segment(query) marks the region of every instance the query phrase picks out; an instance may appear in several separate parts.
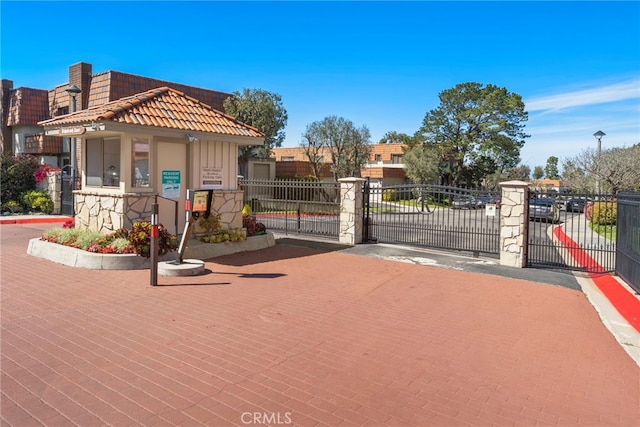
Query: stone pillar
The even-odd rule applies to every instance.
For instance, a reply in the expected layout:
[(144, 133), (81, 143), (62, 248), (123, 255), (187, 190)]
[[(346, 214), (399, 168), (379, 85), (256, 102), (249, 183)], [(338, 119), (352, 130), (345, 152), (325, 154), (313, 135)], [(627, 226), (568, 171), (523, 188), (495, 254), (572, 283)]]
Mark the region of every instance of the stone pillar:
[(61, 172), (47, 172), (46, 176), (41, 182), (36, 185), (37, 190), (44, 191), (50, 196), (53, 202), (54, 206), (53, 210), (51, 213), (56, 215), (61, 213), (61, 203), (62, 177)]
[(361, 178), (345, 178), (339, 180), (341, 185), (340, 212), (340, 221), (339, 240), (341, 244), (353, 245), (362, 243), (363, 227), (363, 197), (362, 190), (365, 180)]
[(521, 268), (526, 267), (527, 225), (528, 216), (525, 210), (527, 205), (528, 191), (528, 183), (521, 181), (509, 181), (500, 183), (502, 190), (502, 197), (500, 213), (500, 264), (507, 266)]

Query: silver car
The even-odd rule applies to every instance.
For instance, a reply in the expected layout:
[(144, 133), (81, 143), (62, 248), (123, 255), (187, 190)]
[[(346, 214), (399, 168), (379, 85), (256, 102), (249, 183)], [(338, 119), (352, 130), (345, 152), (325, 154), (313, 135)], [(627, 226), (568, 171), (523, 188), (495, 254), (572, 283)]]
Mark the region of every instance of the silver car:
[(560, 215), (560, 209), (557, 203), (552, 199), (541, 199), (530, 199), (529, 204), (529, 219), (555, 223), (559, 221)]

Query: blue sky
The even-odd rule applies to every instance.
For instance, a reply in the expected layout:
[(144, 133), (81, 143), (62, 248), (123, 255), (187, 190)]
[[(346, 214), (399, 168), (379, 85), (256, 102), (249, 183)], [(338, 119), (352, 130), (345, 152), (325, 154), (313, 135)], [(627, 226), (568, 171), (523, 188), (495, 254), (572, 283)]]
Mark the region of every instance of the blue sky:
[(289, 116), (284, 146), (299, 146), (306, 126), (329, 115), (341, 116), (369, 129), (375, 143), (389, 130), (412, 134), (419, 128), (426, 113), (439, 105), (438, 93), (465, 81), (499, 85), (522, 96), (530, 116), (525, 129), (530, 136), (521, 152), (522, 164), (544, 166), (549, 155), (565, 159), (597, 145), (593, 133), (600, 129), (607, 134), (602, 140), (603, 149), (640, 143), (640, 2), (267, 2), (116, 2), (17, 2), (2, 0), (1, 5), (1, 78), (14, 80), (14, 87), (51, 88), (68, 80), (68, 66), (78, 62), (92, 63), (94, 73), (113, 70), (228, 92), (255, 87), (280, 94)]

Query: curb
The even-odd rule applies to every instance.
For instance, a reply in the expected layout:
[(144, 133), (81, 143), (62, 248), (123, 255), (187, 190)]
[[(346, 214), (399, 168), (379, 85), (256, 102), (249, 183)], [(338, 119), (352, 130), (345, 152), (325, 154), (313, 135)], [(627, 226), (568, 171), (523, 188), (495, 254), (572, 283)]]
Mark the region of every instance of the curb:
[(604, 272), (604, 269), (583, 249), (572, 239), (565, 233), (561, 226), (553, 228), (554, 234), (580, 266), (590, 271), (588, 274), (597, 287), (606, 297), (614, 307), (635, 330), (640, 332), (640, 300), (636, 298), (615, 279), (611, 274)]
[(61, 216), (21, 216), (17, 217), (6, 217), (0, 218), (0, 224), (4, 225), (7, 224), (18, 224), (41, 223), (64, 223), (74, 219), (73, 217)]

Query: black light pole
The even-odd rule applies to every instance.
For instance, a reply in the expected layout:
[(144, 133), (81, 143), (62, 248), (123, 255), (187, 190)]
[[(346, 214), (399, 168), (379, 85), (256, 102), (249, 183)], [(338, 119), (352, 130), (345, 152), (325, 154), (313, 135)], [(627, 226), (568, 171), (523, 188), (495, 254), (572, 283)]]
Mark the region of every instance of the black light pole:
[(597, 140), (597, 146), (596, 169), (596, 192), (599, 196), (600, 192), (600, 182), (599, 171), (600, 167), (601, 149), (601, 141), (602, 137), (606, 135), (605, 133), (600, 130), (593, 134), (593, 135)]
[[(72, 137), (70, 140), (70, 159), (72, 174), (73, 185), (75, 190), (75, 181), (77, 164), (76, 151), (76, 138)], [(71, 104), (70, 113), (75, 113), (77, 108), (76, 96), (81, 93), (81, 89), (74, 84), (68, 87), (65, 91), (71, 96)]]

